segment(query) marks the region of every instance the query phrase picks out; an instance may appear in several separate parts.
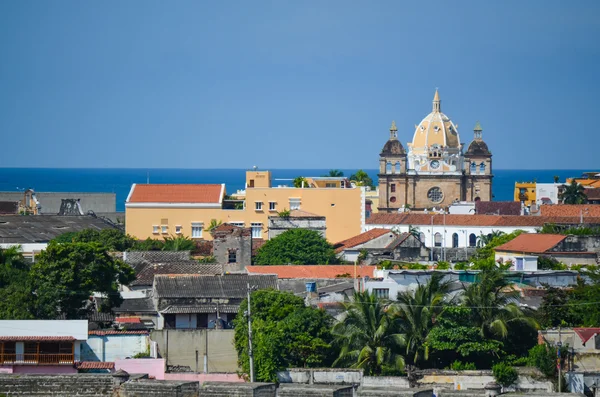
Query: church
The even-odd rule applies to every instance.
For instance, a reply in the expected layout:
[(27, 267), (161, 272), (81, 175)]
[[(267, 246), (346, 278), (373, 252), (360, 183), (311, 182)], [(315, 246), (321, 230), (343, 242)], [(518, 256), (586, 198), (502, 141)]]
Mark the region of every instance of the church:
[(397, 212), (407, 208), (414, 210), (427, 210), (444, 208), (457, 201), (492, 201), (492, 155), (482, 137), (482, 129), (478, 121), (474, 128), (474, 139), (464, 152), (457, 127), (448, 116), (442, 113), (440, 96), (436, 89), (432, 111), (416, 126), (412, 141), (407, 144), (407, 150), (399, 140), (396, 124), (392, 122), (389, 139), (385, 144), (380, 154), (379, 181), (379, 212)]

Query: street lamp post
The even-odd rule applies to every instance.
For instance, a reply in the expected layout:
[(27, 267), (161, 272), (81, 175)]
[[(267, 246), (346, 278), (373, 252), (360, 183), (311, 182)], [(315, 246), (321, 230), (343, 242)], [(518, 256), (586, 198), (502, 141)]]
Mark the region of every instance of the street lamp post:
[(562, 378), (561, 357), (561, 349), (562, 345), (561, 334), (561, 328), (559, 325), (558, 331), (559, 337), (559, 341), (557, 344), (557, 357), (558, 377), (558, 388), (557, 392), (560, 393), (562, 388)]

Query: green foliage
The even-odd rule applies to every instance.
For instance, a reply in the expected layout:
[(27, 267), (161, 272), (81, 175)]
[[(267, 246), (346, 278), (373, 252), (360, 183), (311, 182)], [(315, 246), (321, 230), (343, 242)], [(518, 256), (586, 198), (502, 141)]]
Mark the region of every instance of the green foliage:
[(405, 263), (407, 264), (403, 264), (402, 267), (403, 269), (414, 270), (424, 270), (428, 269), (428, 266), (423, 264), (415, 263)]
[(556, 347), (543, 344), (535, 346), (529, 350), (528, 359), (528, 365), (537, 368), (548, 378), (554, 378), (557, 373), (557, 352)]
[(385, 260), (380, 262), (377, 264), (378, 269), (385, 270), (389, 270), (393, 269), (396, 265), (389, 260)]
[(222, 224), (222, 222), (221, 220), (211, 219), (210, 223), (209, 224), (206, 228), (205, 231), (209, 232), (211, 231)]
[(518, 378), (518, 374), (516, 370), (511, 366), (503, 362), (499, 362), (501, 363), (496, 364), (492, 367), (492, 371), (495, 379), (497, 383), (505, 387), (509, 386), (515, 383)]
[(477, 369), (475, 364), (470, 362), (463, 362), (456, 360), (450, 365), (450, 369), (453, 370), (458, 371), (471, 370), (475, 370)]
[(201, 263), (216, 263), (217, 261), (215, 257), (211, 255), (210, 256), (206, 256), (201, 258), (198, 258), (198, 262)]
[(278, 213), (278, 215), (280, 218), (289, 219), (290, 215), (291, 215), (291, 211), (287, 209), (284, 208), (281, 212)]
[[(266, 382), (275, 382), (277, 372), (289, 367), (319, 367), (331, 364), (331, 331), (332, 320), (324, 311), (305, 306), (303, 299), (288, 292), (283, 292), (272, 290), (260, 290), (252, 293), (251, 300), (253, 339), (253, 346), (256, 380)], [(234, 343), (238, 356), (238, 363), (244, 373), (249, 374), (247, 317), (244, 315), (248, 300), (244, 300), (241, 304), (238, 316), (234, 319), (235, 333)]]
[(454, 266), (454, 270), (467, 270), (470, 268), (470, 264), (467, 262), (457, 262)]
[(58, 243), (89, 243), (93, 242), (98, 243), (107, 250), (121, 252), (126, 251), (135, 246), (136, 240), (117, 229), (108, 228), (99, 231), (92, 229), (87, 229), (77, 232), (68, 232), (60, 235), (53, 240)]
[(361, 262), (367, 259), (368, 255), (368, 251), (365, 249), (359, 250), (358, 261)]
[(497, 231), (493, 233), (491, 238), (488, 238), (488, 236), (484, 236), (480, 237), (480, 241), (483, 238), (484, 245), (479, 247), (476, 252), (473, 258), (475, 263), (479, 260), (490, 260), (494, 263), (495, 248), (512, 240), (524, 232), (522, 230), (518, 230), (511, 233), (507, 234)]
[(375, 189), (375, 187), (373, 181), (366, 172), (361, 169), (356, 172), (356, 173), (351, 175), (349, 179), (351, 181), (355, 182), (357, 186), (361, 186), (370, 187), (371, 189)]
[(162, 249), (164, 251), (193, 251), (196, 247), (196, 243), (192, 239), (182, 235), (177, 236), (169, 236), (164, 238), (164, 243)]
[(151, 358), (149, 346), (146, 351), (140, 352), (132, 356), (133, 359), (147, 358)]
[(542, 302), (539, 308), (538, 313), (539, 320), (542, 326), (546, 328), (550, 328), (560, 326), (568, 326), (573, 323), (572, 314), (569, 306), (567, 306), (569, 298), (569, 292), (564, 289), (546, 286), (546, 292), (542, 299)]
[(313, 264), (332, 264), (338, 261), (332, 245), (316, 231), (305, 229), (290, 229), (276, 237), (267, 241), (258, 251), (253, 262), (258, 265), (275, 265), (298, 264), (308, 265)]
[(439, 261), (438, 263), (437, 261), (437, 265), (436, 269), (439, 270), (449, 270), (451, 267), (449, 262), (443, 261)]
[(0, 297), (0, 319), (34, 319), (33, 315), (31, 311), (31, 306), (33, 297), (29, 283), (29, 266), (23, 256), (19, 247), (12, 247), (5, 249), (0, 248)]
[(328, 174), (323, 175), (323, 177), (343, 177), (344, 175), (345, 174), (341, 171), (337, 169), (333, 169), (329, 171)]
[(543, 255), (538, 257), (538, 269), (541, 270), (566, 270), (568, 267), (564, 264), (559, 262), (555, 259), (549, 256)]
[(132, 249), (132, 251), (159, 251), (163, 249), (164, 245), (164, 241), (162, 240), (148, 238), (145, 240), (141, 241), (137, 241)]
[(566, 227), (550, 223), (549, 224), (545, 224), (542, 228), (538, 229), (538, 233), (551, 234), (576, 235), (584, 236), (589, 235), (593, 235), (597, 236), (600, 235), (600, 227), (596, 226), (593, 227), (580, 225), (576, 226)]
[(310, 187), (308, 182), (306, 178), (301, 176), (297, 176), (299, 177), (294, 178), (293, 183), (294, 187), (297, 188), (308, 188)]
[(404, 367), (404, 361), (400, 351), (404, 344), (404, 336), (398, 332), (396, 317), (388, 309), (388, 303), (365, 291), (366, 292), (355, 292), (353, 301), (344, 305), (345, 309), (345, 320), (336, 323), (333, 328), (334, 346), (339, 348), (339, 356), (332, 365), (363, 369), (365, 374), (370, 376), (393, 372), (400, 372)]
[(564, 204), (583, 204), (587, 201), (587, 197), (585, 193), (585, 189), (582, 185), (577, 183), (574, 178), (571, 183), (567, 185), (563, 185), (563, 190), (559, 193), (558, 197), (560, 201)]
[(36, 318), (52, 319), (63, 313), (69, 319), (79, 318), (85, 314), (87, 302), (94, 292), (104, 294), (110, 307), (118, 306), (122, 301), (119, 291), (119, 284), (127, 285), (136, 278), (132, 268), (123, 262), (114, 258), (108, 254), (104, 247), (97, 243), (58, 243), (51, 241), (46, 250), (41, 252), (31, 269), (30, 280), (35, 298)]

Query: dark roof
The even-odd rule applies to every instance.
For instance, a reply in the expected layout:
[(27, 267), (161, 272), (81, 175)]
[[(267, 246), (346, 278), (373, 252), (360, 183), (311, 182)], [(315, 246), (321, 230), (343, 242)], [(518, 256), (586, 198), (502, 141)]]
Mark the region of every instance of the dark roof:
[(193, 274), (214, 275), (224, 273), (223, 266), (218, 264), (202, 264), (197, 261), (191, 260), (186, 261), (162, 263), (156, 263), (147, 265), (137, 273), (136, 279), (130, 284), (131, 286), (152, 285), (154, 280), (154, 275), (165, 274)]
[(491, 152), (490, 152), (486, 143), (482, 140), (475, 140), (473, 141), (472, 141), (468, 148), (466, 154), (465, 152), (465, 156), (482, 156), (486, 157), (491, 156)]
[(244, 299), (247, 294), (247, 284), (258, 289), (277, 288), (277, 275), (271, 275), (225, 274), (216, 276), (190, 275), (175, 276), (167, 275), (157, 275), (154, 281), (155, 297), (160, 298), (237, 298)]
[(342, 282), (335, 284), (323, 287), (317, 288), (317, 293), (321, 294), (337, 293), (355, 289), (354, 288), (354, 282), (352, 281), (345, 281), (347, 282)]
[[(93, 312), (89, 314), (87, 318), (89, 322), (113, 322), (115, 317), (113, 313), (97, 312)], [(100, 298), (96, 298), (97, 301)]]
[(121, 305), (117, 308), (113, 308), (113, 312), (118, 313), (157, 313), (153, 303), (152, 299), (149, 297), (145, 298), (124, 299)]
[(18, 214), (19, 206), (19, 202), (17, 201), (0, 201), (0, 214)]
[(507, 215), (521, 215), (521, 203), (517, 201), (475, 201), (476, 214)]
[(101, 229), (113, 228), (113, 226), (99, 218), (91, 216), (69, 216), (47, 215), (32, 215), (28, 216), (12, 215), (0, 216), (0, 240), (4, 243), (22, 244), (31, 243), (45, 243), (64, 233), (80, 231), (86, 229), (103, 230)]
[(124, 253), (124, 259), (129, 265), (141, 262), (148, 263), (178, 262), (190, 259), (190, 251), (129, 251)]
[(177, 305), (169, 306), (160, 312), (163, 314), (181, 314), (216, 313), (217, 311), (220, 313), (238, 313), (240, 306), (232, 304), (205, 304), (201, 305), (197, 305), (181, 306)]
[(391, 139), (386, 142), (386, 143), (383, 148), (380, 155), (382, 156), (397, 155), (403, 155), (405, 154), (405, 150), (399, 140), (395, 139)]
[(585, 194), (588, 200), (600, 200), (600, 188), (588, 188), (584, 190), (584, 194)]

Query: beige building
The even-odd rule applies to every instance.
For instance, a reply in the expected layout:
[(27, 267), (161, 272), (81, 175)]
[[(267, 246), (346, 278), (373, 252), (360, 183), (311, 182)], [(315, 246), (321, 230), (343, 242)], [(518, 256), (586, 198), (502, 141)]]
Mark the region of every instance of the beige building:
[(252, 227), (252, 238), (268, 239), (269, 216), (276, 216), (284, 210), (301, 210), (326, 218), (325, 238), (334, 243), (361, 233), (365, 219), (365, 193), (362, 187), (354, 187), (343, 178), (314, 178), (307, 178), (306, 186), (302, 188), (288, 187), (272, 187), (270, 171), (247, 171), (246, 176), (246, 190), (234, 200), (227, 199), (225, 185), (195, 184), (133, 184), (126, 202), (126, 232), (139, 239), (154, 238), (162, 238), (172, 235), (182, 235), (197, 239), (211, 240), (212, 236), (205, 230), (213, 220), (245, 227)]
[(492, 197), (492, 168), (491, 153), (482, 138), (482, 127), (477, 123), (474, 129), (474, 139), (464, 154), (457, 127), (441, 110), (441, 101), (436, 89), (432, 111), (416, 126), (412, 142), (407, 143), (408, 153), (398, 138), (395, 122), (391, 126), (389, 139), (384, 146), (380, 156), (379, 187), (379, 212), (395, 212), (406, 206), (417, 210), (446, 207), (456, 201), (490, 201)]

